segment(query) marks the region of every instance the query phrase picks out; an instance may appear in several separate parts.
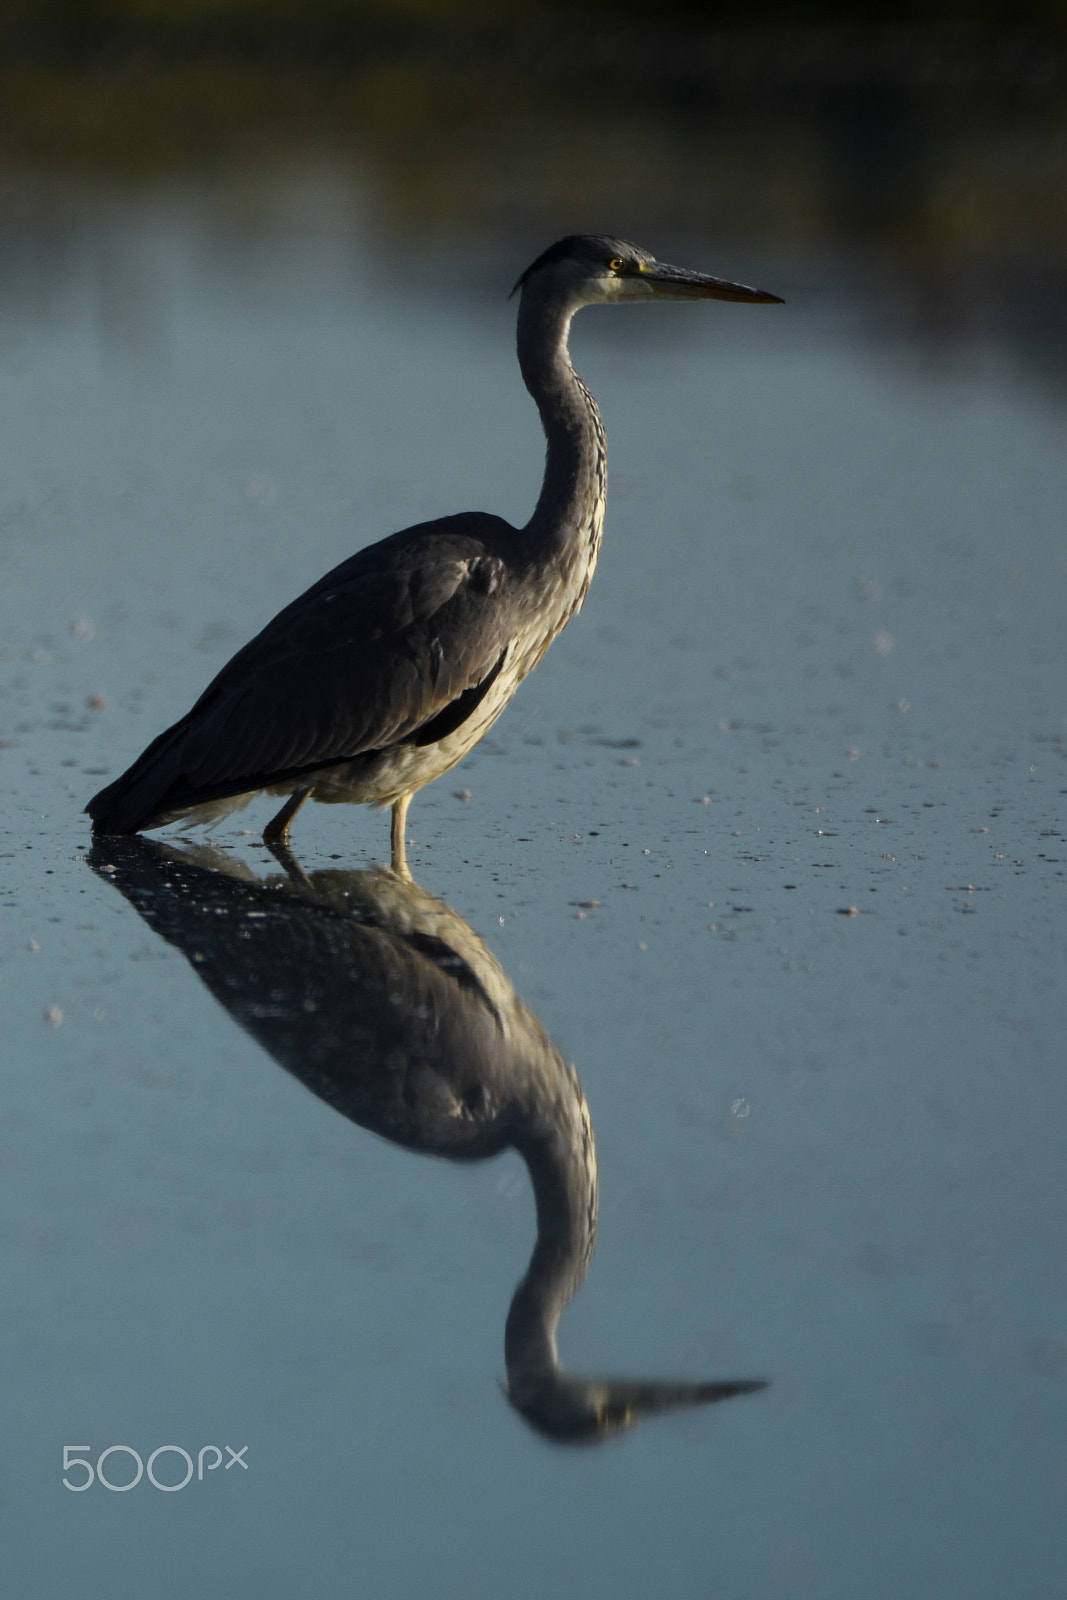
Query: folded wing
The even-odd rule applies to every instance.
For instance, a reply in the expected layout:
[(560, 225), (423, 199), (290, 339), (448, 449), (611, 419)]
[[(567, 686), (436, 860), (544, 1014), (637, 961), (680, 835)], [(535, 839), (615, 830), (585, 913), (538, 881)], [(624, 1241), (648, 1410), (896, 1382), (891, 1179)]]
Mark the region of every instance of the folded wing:
[(348, 559), (281, 612), (224, 667), (185, 717), (157, 738), (123, 776), (92, 799), (88, 808), (98, 832), (132, 832), (176, 809), (256, 789), (400, 743), (427, 743), (458, 727), (481, 697), (478, 690), (498, 672), (514, 628), (508, 567), (496, 551), (513, 531), (496, 518), (470, 514), (408, 529)]

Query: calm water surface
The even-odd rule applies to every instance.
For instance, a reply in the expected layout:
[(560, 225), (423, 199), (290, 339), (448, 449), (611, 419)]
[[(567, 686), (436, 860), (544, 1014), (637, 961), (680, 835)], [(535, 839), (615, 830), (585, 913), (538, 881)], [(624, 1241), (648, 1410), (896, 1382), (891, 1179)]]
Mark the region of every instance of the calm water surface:
[[(3, 892), (5, 1375), (8, 1420), (0, 1505), (11, 1593), (447, 1596), (993, 1597), (1058, 1595), (1067, 1551), (1062, 1504), (1067, 1408), (1064, 1184), (1065, 593), (1063, 373), (985, 330), (944, 335), (901, 283), (874, 282), (858, 262), (757, 259), (711, 238), (641, 243), (785, 294), (787, 307), (686, 306), (587, 311), (575, 326), (574, 354), (609, 427), (612, 485), (602, 565), (585, 610), (473, 757), (413, 803), (409, 847), (414, 876), (470, 927), (581, 1076), (600, 1155), (600, 1240), (592, 1272), (560, 1324), (560, 1355), (569, 1370), (673, 1379), (769, 1378), (764, 1393), (653, 1420), (596, 1450), (560, 1447), (531, 1432), (503, 1399), (505, 1318), (536, 1233), (530, 1180), (514, 1149), (478, 1165), (425, 1159), (352, 1124), (284, 1071), (219, 1004), (195, 958), (89, 861), (84, 801), (186, 707), (230, 653), (283, 603), (357, 546), (421, 518), (473, 507), (525, 521), (540, 482), (541, 436), (514, 364), (508, 288), (532, 251), (384, 252), (325, 179), (301, 181), (267, 219), (210, 193), (65, 195), (8, 240), (0, 296), (0, 515)], [(62, 1447), (248, 1451), (177, 1493), (63, 1488)], [(363, 809), (307, 807), (293, 841), (308, 873), (360, 869), (387, 854), (387, 818)], [(215, 843), (250, 882), (279, 875), (258, 839), (266, 802), (222, 826)], [(103, 1470), (124, 1484), (133, 1458), (117, 1453)]]

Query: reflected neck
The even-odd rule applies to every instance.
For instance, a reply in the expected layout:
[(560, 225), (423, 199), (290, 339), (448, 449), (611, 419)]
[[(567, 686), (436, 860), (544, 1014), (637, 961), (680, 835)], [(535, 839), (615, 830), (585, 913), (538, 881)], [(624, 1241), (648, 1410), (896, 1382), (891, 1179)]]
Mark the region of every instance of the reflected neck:
[(512, 1398), (559, 1368), (555, 1333), (563, 1308), (585, 1279), (595, 1246), (597, 1223), (597, 1167), (591, 1120), (576, 1077), (567, 1069), (574, 1093), (549, 1130), (533, 1135), (521, 1134), (516, 1144), (529, 1170), (536, 1203), (537, 1239), (526, 1275), (515, 1291), (506, 1324), (505, 1355)]

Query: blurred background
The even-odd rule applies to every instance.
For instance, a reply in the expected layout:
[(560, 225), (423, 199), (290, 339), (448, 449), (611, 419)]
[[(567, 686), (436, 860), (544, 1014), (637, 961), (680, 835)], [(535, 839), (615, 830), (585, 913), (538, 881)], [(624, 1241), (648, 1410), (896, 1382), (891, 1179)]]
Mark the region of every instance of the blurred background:
[(732, 5), (666, 0), (654, 7), (627, 0), (252, 0), (5, 0), (0, 21), (0, 219), (9, 236), (47, 205), (41, 181), (158, 184), (209, 173), (249, 186), (246, 208), (270, 208), (263, 172), (328, 167), (358, 208), (362, 228), (392, 241), (501, 243), (604, 228), (642, 239), (708, 232), (807, 261), (846, 249), (898, 279), (914, 332), (947, 347), (980, 322), (1046, 371), (1064, 355), (1063, 269), (1067, 245), (1067, 7), (1062, 0), (939, 0), (869, 5), (772, 3), (743, 18)]
[[(0, 1464), (0, 1517), (10, 1593), (517, 1599), (1056, 1600), (1063, 1591), (1067, 1365), (1063, 891), (1067, 450), (1067, 2), (729, 5), (643, 0), (0, 0), (0, 992), (6, 1053), (0, 1143), (7, 1449)], [(503, 1315), (534, 1235), (529, 1183), (517, 1159), (466, 1170), (416, 1159), (350, 1126), (282, 1074), (87, 862), (86, 799), (120, 772), (276, 609), (361, 545), (420, 519), (475, 507), (525, 521), (541, 479), (542, 436), (515, 367), (513, 281), (554, 237), (596, 230), (785, 297), (785, 306), (672, 306), (582, 315), (573, 348), (609, 428), (612, 480), (603, 559), (586, 609), (460, 771), (416, 797), (408, 834), (414, 875), (474, 926), (579, 1072), (595, 1119), (602, 1227), (594, 1271), (562, 1321), (561, 1352), (574, 1369), (692, 1378), (770, 1376), (770, 1390), (576, 1456), (534, 1440), (501, 1401)], [(62, 1490), (62, 1446), (199, 1444), (249, 1442), (253, 1467), (171, 1495)], [(308, 871), (385, 854), (386, 822), (363, 808), (305, 807), (293, 843)], [(221, 843), (254, 858), (267, 806), (236, 815)]]

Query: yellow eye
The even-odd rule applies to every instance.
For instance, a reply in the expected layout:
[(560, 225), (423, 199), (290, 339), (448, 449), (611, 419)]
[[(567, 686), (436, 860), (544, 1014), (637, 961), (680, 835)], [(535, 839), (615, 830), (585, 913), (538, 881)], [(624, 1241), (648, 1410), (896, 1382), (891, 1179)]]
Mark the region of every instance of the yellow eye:
[(615, 272), (622, 272), (629, 264), (625, 258), (613, 258), (609, 264), (610, 269)]

